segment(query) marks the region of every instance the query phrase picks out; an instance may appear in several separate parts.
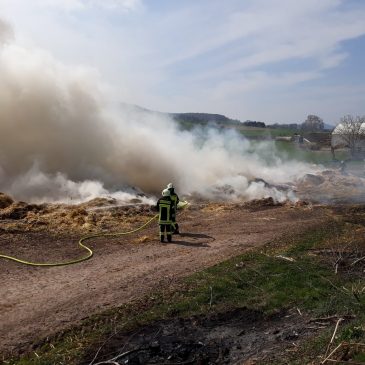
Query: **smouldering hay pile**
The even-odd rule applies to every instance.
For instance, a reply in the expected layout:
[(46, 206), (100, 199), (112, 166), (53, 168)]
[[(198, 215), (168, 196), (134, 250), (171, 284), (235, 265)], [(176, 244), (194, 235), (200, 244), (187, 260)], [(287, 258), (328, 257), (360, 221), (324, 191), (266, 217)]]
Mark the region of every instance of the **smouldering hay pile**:
[(210, 203), (208, 204), (207, 204), (202, 207), (202, 211), (207, 213), (211, 213), (218, 214), (221, 212), (228, 210), (230, 210), (230, 206), (228, 204), (216, 203)]
[(4, 194), (0, 194), (0, 219), (4, 230), (34, 231), (51, 230), (54, 232), (76, 232), (84, 234), (90, 232), (99, 232), (105, 230), (126, 230), (135, 228), (157, 213), (147, 205), (123, 206), (117, 206), (113, 200), (101, 198), (95, 199), (89, 202), (76, 205), (52, 204), (28, 204), (24, 202), (14, 202), (12, 198)]
[(338, 171), (334, 170), (327, 170), (317, 175), (308, 174), (298, 181), (296, 185), (296, 194), (301, 199), (315, 201), (322, 203), (361, 203), (365, 202), (365, 179), (349, 174), (342, 174)]
[[(271, 197), (267, 197), (269, 198), (255, 199), (246, 202), (238, 203), (211, 203), (207, 204), (202, 207), (202, 211), (212, 213), (218, 214), (225, 211), (231, 211), (242, 207), (250, 211), (254, 211), (271, 207), (279, 206), (283, 206), (284, 204), (293, 205), (293, 203), (289, 202), (289, 201), (285, 203), (277, 202)], [(308, 203), (303, 202), (304, 205)], [(294, 203), (294, 206), (298, 204)]]
[[(0, 193), (0, 220), (4, 231), (17, 231), (21, 232), (34, 231), (42, 231), (49, 230), (56, 233), (74, 232), (80, 234), (94, 233), (104, 231), (126, 231), (134, 229), (143, 224), (157, 213), (152, 206), (140, 204), (124, 205), (120, 206), (115, 199), (101, 198), (97, 198), (90, 201), (76, 205), (56, 204), (29, 204), (25, 202), (17, 202), (7, 195)], [(255, 211), (263, 208), (272, 207), (284, 204), (276, 202), (270, 197), (251, 201), (238, 203), (220, 202), (195, 202), (190, 206), (189, 210), (200, 209), (206, 212), (218, 214), (244, 207), (249, 210)], [(285, 204), (294, 204), (288, 202)]]
[(0, 193), (0, 209), (3, 209), (8, 207), (13, 203), (13, 199), (9, 196), (3, 193)]

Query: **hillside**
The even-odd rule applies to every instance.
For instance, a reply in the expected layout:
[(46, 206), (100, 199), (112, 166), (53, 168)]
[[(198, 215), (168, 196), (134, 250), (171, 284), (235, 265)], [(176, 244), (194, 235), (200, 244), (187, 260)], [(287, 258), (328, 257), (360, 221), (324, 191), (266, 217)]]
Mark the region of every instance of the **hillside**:
[(184, 125), (190, 125), (188, 124), (194, 125), (198, 124), (205, 125), (210, 124), (223, 125), (221, 124), (228, 125), (239, 125), (241, 121), (231, 119), (225, 116), (220, 114), (200, 113), (169, 113), (170, 116), (176, 121)]
[(131, 113), (158, 115), (162, 117), (168, 117), (180, 124), (183, 128), (190, 129), (195, 126), (200, 125), (213, 125), (218, 126), (241, 125), (240, 121), (229, 118), (226, 116), (221, 114), (207, 113), (198, 113), (194, 112), (184, 113), (174, 113), (155, 111), (135, 105), (130, 104), (126, 103), (119, 103), (122, 109), (122, 113)]

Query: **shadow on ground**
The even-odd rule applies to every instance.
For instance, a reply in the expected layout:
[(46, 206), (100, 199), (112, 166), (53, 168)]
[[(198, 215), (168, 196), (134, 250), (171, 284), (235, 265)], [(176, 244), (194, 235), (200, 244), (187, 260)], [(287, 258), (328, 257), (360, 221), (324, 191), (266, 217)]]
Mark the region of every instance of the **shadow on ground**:
[[(204, 234), (192, 233), (181, 233), (178, 235), (173, 236), (173, 244), (182, 245), (192, 247), (210, 247), (208, 242), (212, 242), (215, 241), (215, 238)], [(192, 240), (180, 240), (180, 238), (189, 238)]]

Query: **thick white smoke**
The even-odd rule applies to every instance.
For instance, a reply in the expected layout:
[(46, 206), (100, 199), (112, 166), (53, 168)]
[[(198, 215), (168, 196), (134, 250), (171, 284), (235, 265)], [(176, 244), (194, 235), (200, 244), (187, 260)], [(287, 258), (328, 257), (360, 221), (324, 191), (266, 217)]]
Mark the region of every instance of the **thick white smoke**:
[[(31, 201), (79, 201), (114, 193), (119, 198), (127, 200), (134, 194), (129, 188), (134, 187), (148, 194), (159, 194), (168, 182), (173, 182), (180, 194), (197, 193), (208, 198), (225, 197), (230, 199), (272, 196), (279, 200), (293, 197), (288, 193), (279, 191), (260, 182), (250, 183), (253, 178), (259, 177), (274, 183), (288, 182), (311, 169), (307, 165), (296, 163), (285, 163), (271, 156), (270, 161), (260, 157), (260, 153), (252, 153), (250, 143), (233, 131), (221, 133), (213, 129), (206, 129), (193, 132), (181, 132), (173, 121), (161, 114), (144, 111), (136, 108), (113, 104), (103, 91), (94, 72), (84, 68), (65, 67), (43, 51), (24, 49), (11, 40), (12, 30), (0, 20), (0, 191), (8, 193), (19, 199)], [(226, 186), (232, 187), (228, 195), (224, 191)]]

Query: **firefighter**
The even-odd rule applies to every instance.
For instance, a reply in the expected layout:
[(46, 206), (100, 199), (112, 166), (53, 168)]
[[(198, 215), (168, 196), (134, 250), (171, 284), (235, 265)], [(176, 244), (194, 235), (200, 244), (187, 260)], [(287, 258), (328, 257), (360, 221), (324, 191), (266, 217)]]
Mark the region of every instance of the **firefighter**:
[(162, 196), (157, 202), (156, 208), (159, 212), (159, 219), (158, 221), (160, 229), (160, 241), (164, 243), (165, 234), (166, 232), (166, 237), (168, 242), (172, 242), (172, 220), (171, 216), (172, 208), (173, 203), (170, 196), (170, 190), (165, 188), (162, 192)]
[(167, 184), (167, 188), (170, 192), (170, 196), (173, 203), (172, 206), (171, 212), (171, 216), (172, 224), (173, 234), (179, 234), (179, 226), (177, 222), (176, 223), (177, 206), (179, 202), (179, 198), (174, 189), (174, 187), (172, 183)]

